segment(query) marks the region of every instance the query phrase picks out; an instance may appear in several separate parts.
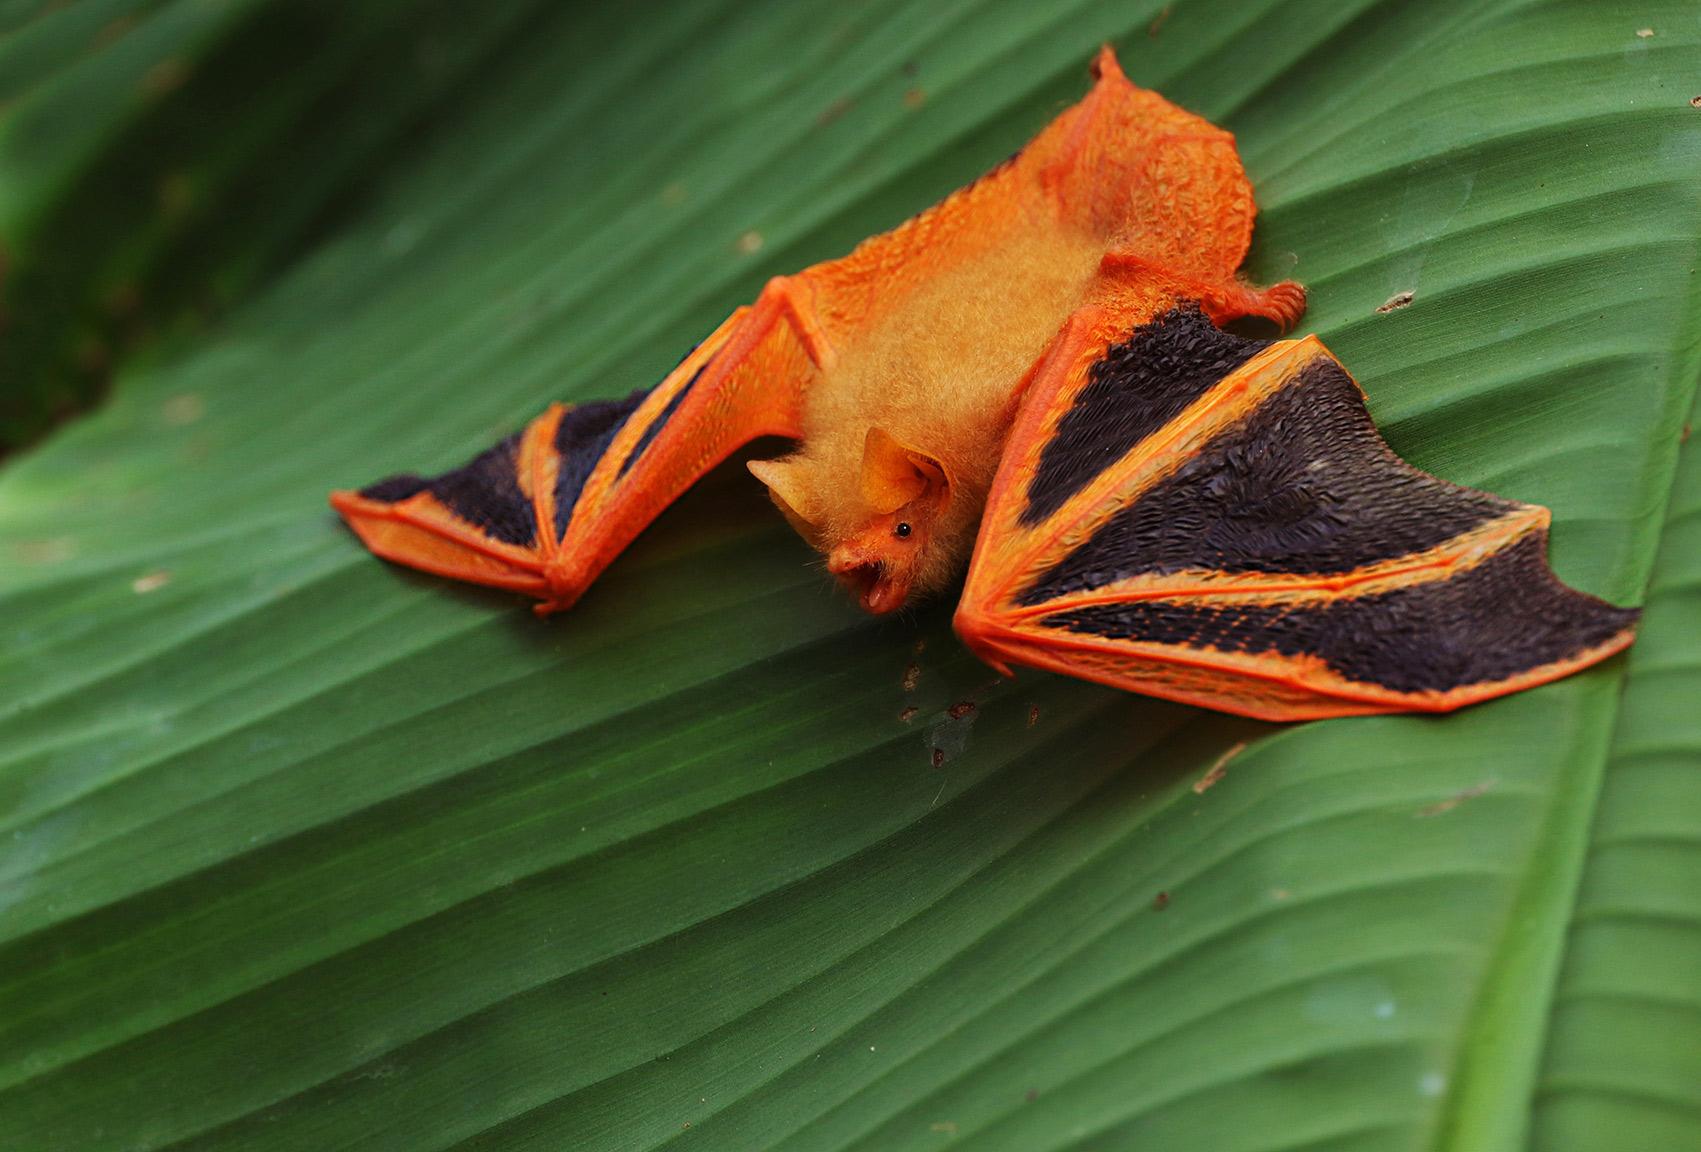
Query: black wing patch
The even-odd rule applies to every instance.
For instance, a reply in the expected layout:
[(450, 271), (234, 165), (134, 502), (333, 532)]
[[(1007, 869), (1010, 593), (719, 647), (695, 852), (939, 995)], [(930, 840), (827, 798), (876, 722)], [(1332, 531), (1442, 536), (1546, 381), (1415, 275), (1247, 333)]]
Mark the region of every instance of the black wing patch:
[(1640, 613), (1584, 598), (1558, 581), (1545, 562), (1545, 535), (1531, 534), (1453, 578), (1416, 584), (1377, 594), (1289, 605), (1209, 604), (1197, 599), (1155, 599), (1091, 607), (1051, 615), (1045, 623), (1073, 632), (1236, 653), (1317, 656), (1342, 677), (1404, 693), (1439, 692), (1506, 679), (1601, 646), (1635, 624)]
[(390, 505), (426, 491), (460, 517), (497, 541), (526, 547), (535, 543), (536, 521), (531, 503), (518, 485), (516, 467), (520, 436), (515, 433), (477, 456), (466, 465), (429, 479), (410, 474), (389, 477), (360, 490), (361, 497)]
[(1021, 521), (1029, 526), (1054, 513), (1108, 465), (1168, 423), (1216, 383), (1266, 347), (1270, 342), (1236, 337), (1217, 328), (1196, 305), (1179, 306), (1134, 330), (1127, 342), (1107, 347), (1104, 357), (1093, 365), (1087, 386), (1081, 390), (1042, 451)]
[(1106, 523), (1021, 600), (1033, 604), (1142, 573), (1173, 573), (1189, 569), (1234, 572), (1339, 574), (1435, 547), (1488, 521), (1518, 511), (1522, 506), (1486, 493), (1447, 484), (1406, 465), (1388, 447), (1375, 428), (1356, 384), (1334, 360), (1322, 356), (1303, 368), (1290, 385), (1219, 435)]
[(560, 462), (555, 485), (555, 532), (558, 540), (564, 536), (585, 483), (627, 421), (650, 393), (640, 388), (621, 400), (597, 401), (579, 405), (566, 411), (557, 427), (554, 444)]

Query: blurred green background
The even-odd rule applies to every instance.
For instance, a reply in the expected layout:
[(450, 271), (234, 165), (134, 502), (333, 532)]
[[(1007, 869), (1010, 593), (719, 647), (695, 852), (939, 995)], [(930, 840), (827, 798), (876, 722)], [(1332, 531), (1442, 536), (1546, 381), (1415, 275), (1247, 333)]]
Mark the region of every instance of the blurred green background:
[[(1682, 2), (1081, 2), (556, 4), (427, 0), (0, 0), (0, 440), (0, 821), (0, 1149), (110, 1149), (1151, 1149), (1210, 1152), (1701, 1149), (1701, 458), (1686, 433), (1700, 367), (1701, 12)], [(1568, 583), (1648, 612), (1634, 649), (1578, 678), (1455, 714), (1268, 727), (1031, 673), (1001, 684), (953, 642), (945, 604), (893, 621), (864, 619), (831, 585), (741, 468), (722, 468), (654, 526), (572, 613), (540, 624), (514, 599), (415, 577), (368, 558), (323, 505), (327, 488), (454, 465), (554, 400), (616, 395), (650, 383), (766, 278), (842, 252), (993, 166), (1087, 88), (1086, 62), (1109, 40), (1131, 78), (1234, 130), (1264, 209), (1249, 274), (1309, 284), (1307, 320), (1363, 381), (1391, 444), (1421, 468), (1554, 509), (1553, 562)]]

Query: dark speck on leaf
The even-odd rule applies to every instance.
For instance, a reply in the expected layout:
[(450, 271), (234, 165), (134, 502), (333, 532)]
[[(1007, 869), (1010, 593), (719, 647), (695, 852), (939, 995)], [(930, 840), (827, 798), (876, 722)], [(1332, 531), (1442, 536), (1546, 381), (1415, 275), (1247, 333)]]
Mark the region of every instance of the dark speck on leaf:
[(936, 747), (932, 749), (931, 758), (931, 763), (934, 768), (942, 768), (945, 763), (945, 754), (943, 749)]
[(973, 714), (976, 710), (976, 704), (972, 701), (966, 700), (955, 703), (948, 708), (947, 713), (951, 719), (958, 720)]
[(835, 100), (817, 116), (816, 123), (818, 127), (824, 127), (838, 120), (853, 107), (854, 101), (848, 97), (842, 97)]
[(1166, 909), (1170, 901), (1170, 897), (1167, 891), (1162, 891), (1153, 899), (1153, 908), (1157, 911), (1162, 911)]

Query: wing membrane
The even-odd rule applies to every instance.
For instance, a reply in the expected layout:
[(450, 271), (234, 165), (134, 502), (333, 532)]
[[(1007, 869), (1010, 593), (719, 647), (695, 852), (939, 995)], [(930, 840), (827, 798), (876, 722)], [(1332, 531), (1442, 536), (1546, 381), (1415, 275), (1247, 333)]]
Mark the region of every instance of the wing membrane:
[(1224, 334), (1195, 309), (1177, 308), (1116, 343), (1095, 342), (1105, 317), (1067, 327), (1026, 399), (990, 499), (957, 622), (966, 640), (994, 663), (1029, 663), (1148, 693), (1262, 718), (1293, 719), (1400, 710), (1445, 710), (1551, 680), (1596, 662), (1630, 643), (1635, 614), (1564, 587), (1545, 564), (1548, 511), (1446, 483), (1401, 462), (1376, 432), (1356, 382), (1315, 337), (1270, 344)]
[(373, 552), (390, 560), (439, 575), (536, 595), (540, 615), (570, 607), (603, 569), (666, 507), (707, 471), (745, 443), (764, 435), (797, 436), (802, 393), (817, 372), (824, 347), (810, 315), (787, 280), (776, 279), (753, 306), (737, 311), (654, 388), (616, 400), (552, 406), (529, 425), (464, 466), (436, 477), (395, 476), (357, 491), (335, 491), (330, 502)]

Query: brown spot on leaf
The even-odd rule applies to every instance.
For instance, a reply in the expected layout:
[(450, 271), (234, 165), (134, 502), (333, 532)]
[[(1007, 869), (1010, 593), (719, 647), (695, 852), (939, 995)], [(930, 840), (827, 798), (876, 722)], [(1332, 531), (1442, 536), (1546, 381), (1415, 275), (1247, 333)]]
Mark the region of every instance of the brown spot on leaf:
[(205, 402), (199, 395), (192, 393), (185, 393), (169, 397), (161, 407), (161, 415), (166, 424), (173, 426), (182, 426), (193, 423), (201, 419), (205, 412)]
[(904, 105), (911, 109), (917, 109), (924, 105), (927, 99), (925, 91), (918, 87), (910, 87), (904, 94)]
[(133, 317), (141, 308), (141, 295), (139, 287), (134, 281), (127, 281), (112, 288), (106, 295), (105, 306), (108, 313), (118, 319)]
[(969, 699), (952, 704), (947, 710), (947, 715), (954, 720), (959, 720), (971, 715), (976, 711), (976, 704)]
[(1461, 790), (1442, 800), (1425, 807), (1416, 814), (1420, 817), (1432, 817), (1452, 810), (1465, 801), (1483, 795), (1493, 787), (1495, 781), (1489, 780)]
[(91, 46), (97, 50), (103, 49), (126, 35), (139, 21), (132, 15), (117, 18), (108, 22), (98, 30)]
[(918, 683), (921, 671), (918, 665), (912, 661), (905, 667), (901, 683), (902, 690), (907, 693), (914, 691)]
[(931, 763), (934, 768), (942, 768), (945, 763), (945, 753), (943, 749), (938, 747), (934, 747), (931, 752)]
[(141, 82), (141, 90), (146, 94), (153, 97), (163, 96), (181, 87), (188, 79), (192, 71), (190, 64), (181, 58), (172, 57), (162, 60), (153, 66), (144, 76)]
[(736, 247), (739, 253), (745, 255), (752, 255), (759, 251), (764, 245), (764, 238), (759, 231), (753, 229), (745, 232), (739, 237), (736, 243)]
[(193, 180), (185, 173), (177, 172), (168, 174), (161, 178), (156, 191), (157, 199), (162, 213), (171, 219), (185, 215), (194, 205), (196, 198), (196, 190)]
[(687, 197), (687, 190), (684, 184), (678, 181), (673, 181), (664, 186), (660, 194), (661, 203), (669, 207), (675, 207), (683, 203)]
[(79, 344), (75, 353), (76, 364), (81, 371), (89, 375), (104, 375), (110, 367), (110, 351), (105, 343), (97, 337), (90, 335)]
[(1156, 39), (1170, 16), (1173, 8), (1172, 4), (1167, 4), (1149, 24), (1146, 31), (1147, 38)]
[(1197, 794), (1201, 794), (1220, 781), (1226, 774), (1227, 764), (1246, 747), (1243, 741), (1235, 744), (1225, 751), (1205, 774), (1193, 784), (1192, 789)]
[(1691, 424), (1687, 422), (1682, 427), (1680, 433), (1680, 444), (1686, 444), (1690, 438), (1691, 432)]
[(172, 578), (172, 573), (166, 570), (155, 570), (136, 578), (131, 585), (133, 592), (139, 595), (153, 592), (169, 584)]
[(1025, 1092), (1025, 1100), (1028, 1102), (1032, 1102), (1036, 1101), (1038, 1097), (1038, 1090), (1030, 1088)]
[(1027, 721), (1027, 726), (1031, 728), (1037, 724), (1040, 714), (1040, 708), (1036, 705), (1030, 706)]
[(1153, 901), (1153, 907), (1155, 911), (1162, 911), (1166, 909), (1170, 902), (1170, 897), (1167, 891), (1160, 891)]
[(1693, 97), (1689, 101), (1691, 107), (1696, 108), (1701, 108), (1701, 95), (1697, 95)]
[(1409, 290), (1396, 293), (1374, 310), (1379, 314), (1385, 314), (1405, 307), (1411, 304), (1415, 298), (1415, 293)]
[(914, 706), (907, 706), (900, 712), (899, 717), (901, 722), (908, 723), (912, 721), (918, 713), (919, 709)]
[(841, 118), (854, 106), (855, 101), (849, 97), (840, 97), (828, 105), (816, 118), (816, 126), (823, 127), (829, 125)]

